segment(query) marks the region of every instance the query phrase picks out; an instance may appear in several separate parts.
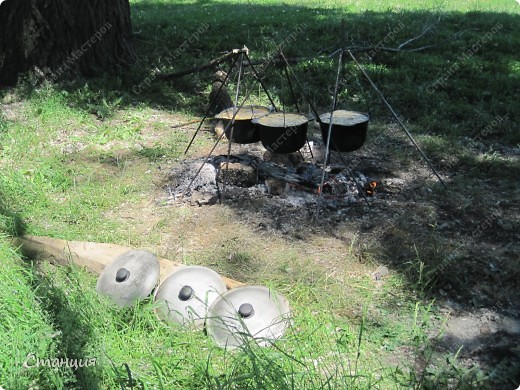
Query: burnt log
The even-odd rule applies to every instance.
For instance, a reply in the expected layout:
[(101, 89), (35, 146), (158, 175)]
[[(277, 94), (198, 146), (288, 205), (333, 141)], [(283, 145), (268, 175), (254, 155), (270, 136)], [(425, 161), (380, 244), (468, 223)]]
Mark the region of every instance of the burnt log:
[[(297, 172), (295, 168), (290, 168), (279, 165), (269, 161), (265, 161), (257, 157), (245, 154), (238, 155), (231, 155), (229, 159), (230, 163), (238, 163), (251, 166), (257, 170), (259, 181), (270, 179), (277, 179), (288, 183), (297, 184), (304, 187), (315, 190), (319, 188), (320, 184), (317, 177), (315, 178), (310, 175), (303, 175)], [(226, 162), (228, 156), (222, 155), (216, 156), (212, 159), (212, 164), (218, 165)], [(299, 171), (305, 171), (305, 164), (301, 164)], [(316, 172), (316, 168), (311, 170)]]

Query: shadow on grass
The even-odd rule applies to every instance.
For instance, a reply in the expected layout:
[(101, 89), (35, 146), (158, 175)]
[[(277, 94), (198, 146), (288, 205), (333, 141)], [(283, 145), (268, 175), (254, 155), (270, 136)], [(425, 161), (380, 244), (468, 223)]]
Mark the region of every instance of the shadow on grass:
[[(76, 360), (78, 362), (82, 362), (83, 367), (73, 371), (75, 378), (81, 389), (100, 389), (99, 378), (99, 365), (100, 356), (91, 356), (89, 352), (85, 351), (85, 346), (90, 342), (93, 335), (92, 327), (79, 310), (82, 304), (88, 304), (88, 301), (82, 302), (76, 300), (72, 302), (62, 287), (56, 285), (52, 278), (47, 276), (43, 273), (38, 272), (35, 276), (34, 283), (34, 287), (37, 292), (42, 307), (47, 313), (52, 320), (55, 329), (59, 330), (58, 341), (59, 352), (58, 357), (62, 359)], [(96, 358), (97, 363), (92, 365), (90, 361), (91, 358)]]
[[(520, 274), (515, 259), (518, 248), (518, 222), (515, 210), (518, 206), (518, 191), (516, 186), (501, 187), (501, 181), (512, 182), (512, 161), (473, 162), (473, 169), (481, 171), (477, 177), (467, 177), (464, 165), (441, 173), (451, 175), (446, 179), (449, 189), (446, 193), (427, 168), (413, 148), (403, 142), (403, 137), (384, 135), (384, 140), (374, 144), (371, 138), (364, 147), (355, 153), (347, 154), (347, 160), (353, 164), (350, 168), (382, 183), (382, 188), (372, 200), (372, 209), (368, 209), (361, 200), (347, 209), (342, 218), (335, 217), (338, 210), (322, 210), (322, 217), (318, 222), (305, 217), (305, 209), (283, 207), (278, 197), (226, 202), (226, 206), (234, 210), (236, 218), (257, 231), (263, 230), (253, 224), (261, 223), (267, 235), (275, 232), (292, 245), (319, 235), (334, 237), (351, 246), (352, 233), (361, 236), (361, 256), (368, 262), (373, 259), (390, 266), (392, 271), (404, 276), (410, 289), (414, 290), (420, 299), (453, 302), (464, 310), (477, 311), (482, 308), (514, 318), (520, 313), (520, 295), (516, 287), (520, 281)], [(502, 347), (517, 336), (500, 330), (498, 334), (484, 335), (472, 341), (482, 347), (471, 356), (465, 353), (460, 356), (478, 362), (486, 372), (495, 375), (485, 379), (489, 386), (512, 385), (520, 373), (520, 368), (515, 363), (518, 351)], [(450, 375), (455, 378), (456, 368), (450, 373), (439, 373), (439, 384)], [(431, 347), (443, 353), (446, 347), (432, 341)], [(468, 372), (468, 382), (475, 380)]]
[(24, 235), (26, 230), (26, 224), (17, 212), (15, 212), (8, 208), (8, 203), (6, 197), (2, 193), (0, 188), (0, 232), (1, 232), (10, 236), (17, 237)]
[[(152, 1), (135, 1), (131, 9), (138, 61), (131, 69), (89, 80), (77, 80), (60, 86), (70, 92), (69, 100), (72, 105), (103, 118), (128, 105), (143, 105), (202, 114), (207, 104), (207, 95), (212, 78), (212, 69), (164, 82), (158, 75), (203, 64), (227, 51), (247, 45), (254, 61), (265, 58), (276, 50), (276, 45), (283, 45), (287, 57), (307, 58), (293, 67), (303, 83), (306, 94), (319, 109), (329, 111), (336, 62), (326, 56), (339, 48), (357, 44), (394, 47), (412, 37), (419, 35), (426, 24), (439, 23), (420, 39), (410, 47), (434, 45), (461, 31), (465, 31), (461, 38), (424, 51), (404, 53), (387, 53), (380, 51), (359, 54), (359, 59), (402, 116), (420, 125), (418, 132), (475, 136), (497, 117), (508, 115), (508, 120), (495, 126), (489, 138), (514, 145), (520, 141), (518, 133), (512, 130), (518, 122), (518, 114), (514, 108), (519, 91), (520, 70), (515, 53), (520, 51), (520, 15), (488, 12), (444, 12), (440, 9), (427, 11), (371, 12), (352, 13), (348, 8), (326, 8), (299, 6), (205, 1), (188, 4), (170, 4)], [(345, 90), (340, 96), (348, 106), (355, 107), (366, 97), (377, 115), (386, 115), (377, 97), (348, 57), (343, 86)], [(274, 97), (287, 95), (287, 85), (283, 85), (283, 70), (267, 73), (264, 80)], [(300, 104), (305, 105), (302, 93), (297, 92)], [(439, 86), (438, 80), (444, 76), (447, 80)], [(482, 42), (490, 30), (495, 33)], [(476, 44), (476, 52), (467, 52)]]

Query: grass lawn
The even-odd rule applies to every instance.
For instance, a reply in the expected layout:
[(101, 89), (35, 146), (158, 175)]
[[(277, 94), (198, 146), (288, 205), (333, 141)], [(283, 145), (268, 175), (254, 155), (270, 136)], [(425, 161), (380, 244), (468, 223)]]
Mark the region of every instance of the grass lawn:
[[(133, 67), (114, 74), (51, 84), (27, 73), (16, 88), (0, 90), (0, 285), (0, 387), (7, 389), (37, 388), (116, 389), (268, 389), (515, 388), (520, 385), (519, 346), (506, 342), (519, 336), (514, 327), (495, 330), (482, 326), (474, 348), (454, 350), (444, 344), (445, 324), (454, 319), (494, 317), (497, 323), (518, 323), (520, 308), (518, 257), (520, 123), (518, 97), (520, 93), (520, 7), (515, 0), (473, 1), (345, 1), (325, 0), (283, 1), (132, 1), (131, 7), (137, 62)], [(249, 47), (251, 58), (265, 74), (265, 84), (279, 106), (292, 106), (292, 93), (280, 67), (264, 68), (261, 62), (283, 44), (285, 56), (299, 59), (292, 67), (303, 85), (295, 94), (302, 109), (309, 110), (307, 96), (320, 112), (329, 111), (338, 58), (328, 56), (340, 47), (375, 47), (355, 52), (358, 59), (409, 128), (449, 186), (445, 193), (354, 63), (347, 56), (340, 80), (339, 107), (371, 112), (368, 144), (348, 157), (360, 172), (372, 168), (378, 180), (398, 178), (403, 185), (395, 193), (389, 185), (371, 212), (361, 203), (350, 208), (342, 220), (281, 228), (272, 219), (260, 230), (260, 210), (228, 204), (202, 207), (166, 203), (168, 172), (184, 159), (205, 154), (214, 142), (209, 131), (201, 132), (187, 157), (183, 152), (196, 126), (171, 127), (203, 116), (212, 79), (211, 69), (164, 82), (159, 75), (201, 65), (233, 48)], [(109, 242), (145, 249), (179, 262), (209, 266), (223, 274), (252, 285), (266, 285), (286, 296), (292, 306), (294, 323), (284, 338), (272, 348), (245, 347), (232, 353), (221, 350), (207, 336), (157, 321), (151, 299), (127, 309), (119, 309), (95, 293), (96, 277), (77, 267), (60, 267), (23, 258), (9, 238), (21, 234), (43, 235), (71, 240)], [(23, 367), (34, 356), (43, 359), (94, 359), (89, 367)], [(244, 88), (252, 91), (252, 101), (267, 103), (264, 93), (250, 81), (247, 68)], [(372, 273), (381, 263), (390, 267), (390, 276), (375, 281)], [(421, 35), (403, 49), (429, 47), (418, 51), (384, 51)], [(177, 51), (188, 39), (191, 43), (181, 52)]]

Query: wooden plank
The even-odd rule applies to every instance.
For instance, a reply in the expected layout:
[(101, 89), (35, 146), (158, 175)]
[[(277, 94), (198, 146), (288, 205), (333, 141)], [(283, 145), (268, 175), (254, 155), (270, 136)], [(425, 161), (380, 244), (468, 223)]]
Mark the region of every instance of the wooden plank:
[[(34, 236), (24, 236), (13, 239), (15, 245), (20, 247), (23, 254), (30, 258), (37, 258), (46, 260), (61, 265), (66, 265), (73, 263), (79, 266), (84, 266), (91, 272), (98, 275), (102, 272), (106, 265), (110, 263), (116, 257), (134, 248), (114, 244), (76, 241), (70, 241), (48, 237)], [(185, 265), (171, 261), (167, 259), (158, 257), (160, 268), (160, 283), (173, 272), (185, 266)], [(221, 276), (228, 288), (230, 289), (244, 285), (244, 284), (235, 280)]]

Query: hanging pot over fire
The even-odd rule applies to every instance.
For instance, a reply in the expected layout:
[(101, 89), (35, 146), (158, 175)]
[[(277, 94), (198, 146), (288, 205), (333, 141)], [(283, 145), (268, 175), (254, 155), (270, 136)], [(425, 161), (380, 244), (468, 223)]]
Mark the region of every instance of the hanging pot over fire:
[(228, 127), (228, 123), (232, 120), (234, 113), (235, 107), (232, 107), (225, 110), (216, 115), (215, 118), (223, 120), (225, 128), (227, 128), (225, 134), (228, 139), (235, 143), (244, 144), (254, 143), (260, 141), (260, 136), (258, 128), (256, 124), (252, 123), (252, 120), (268, 114), (270, 113), (269, 108), (256, 105), (247, 105), (240, 108), (236, 114), (232, 132), (232, 126)]
[(259, 286), (247, 286), (237, 288), (229, 291), (214, 301), (210, 308), (206, 326), (208, 334), (213, 338), (218, 345), (224, 348), (233, 349), (254, 339), (259, 346), (267, 346), (275, 339), (281, 338), (290, 325), (290, 309), (287, 300), (282, 296), (265, 287)]
[(263, 145), (269, 152), (280, 154), (286, 154), (296, 152), (304, 146), (307, 138), (307, 130), (309, 118), (302, 114), (296, 113), (290, 113), (276, 112), (253, 120), (258, 126), (260, 134), (260, 138)]
[(170, 322), (175, 322), (185, 326), (190, 326), (196, 328), (203, 328), (209, 306), (221, 295), (227, 291), (226, 286), (219, 274), (209, 268), (198, 266), (189, 266), (172, 273), (160, 284), (155, 294), (155, 300), (157, 304), (156, 313), (163, 320)]
[[(358, 149), (362, 147), (366, 140), (369, 118), (367, 114), (354, 111), (340, 110), (333, 111), (332, 126), (332, 131), (330, 143), (330, 149), (339, 152), (350, 152)], [(320, 115), (320, 127), (323, 141), (326, 145), (329, 131), (330, 120), (331, 112)]]

